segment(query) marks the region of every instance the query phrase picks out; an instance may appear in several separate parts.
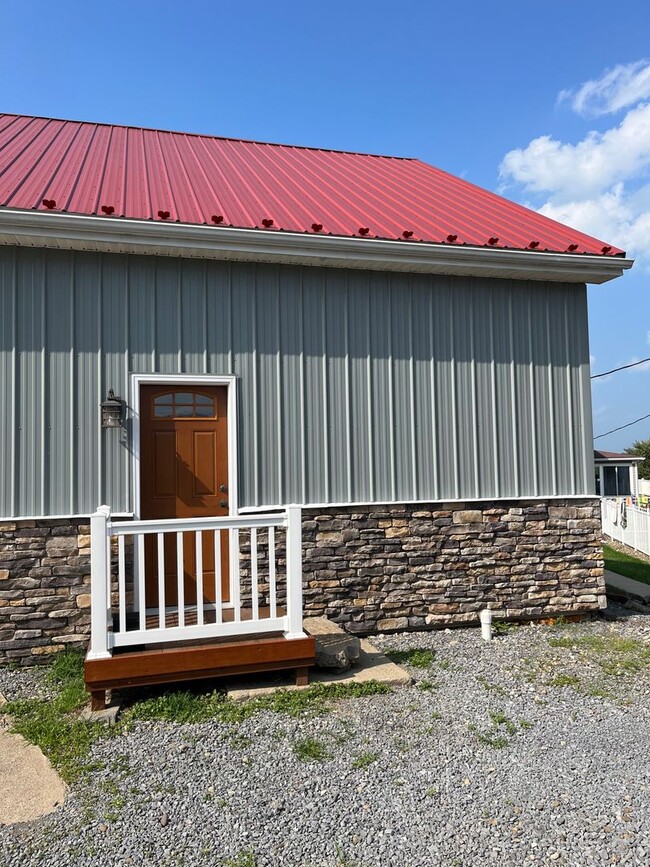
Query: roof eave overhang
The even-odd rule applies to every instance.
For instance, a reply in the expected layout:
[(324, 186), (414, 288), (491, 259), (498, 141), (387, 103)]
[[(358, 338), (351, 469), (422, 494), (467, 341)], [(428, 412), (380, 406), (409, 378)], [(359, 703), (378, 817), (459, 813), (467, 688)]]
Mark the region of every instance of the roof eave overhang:
[(74, 250), (307, 265), (312, 266), (553, 281), (600, 284), (619, 276), (633, 264), (633, 260), (615, 256), (555, 253), (390, 240), (297, 233), (283, 231), (218, 227), (11, 209), (0, 209), (0, 244)]

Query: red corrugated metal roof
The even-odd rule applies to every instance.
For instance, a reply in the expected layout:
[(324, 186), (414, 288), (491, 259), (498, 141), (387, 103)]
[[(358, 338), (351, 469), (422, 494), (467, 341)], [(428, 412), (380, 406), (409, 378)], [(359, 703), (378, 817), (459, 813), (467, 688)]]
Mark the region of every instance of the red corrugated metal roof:
[(273, 144), (132, 127), (0, 114), (0, 206), (148, 220), (341, 235), (551, 251), (619, 255), (624, 252), (418, 160)]

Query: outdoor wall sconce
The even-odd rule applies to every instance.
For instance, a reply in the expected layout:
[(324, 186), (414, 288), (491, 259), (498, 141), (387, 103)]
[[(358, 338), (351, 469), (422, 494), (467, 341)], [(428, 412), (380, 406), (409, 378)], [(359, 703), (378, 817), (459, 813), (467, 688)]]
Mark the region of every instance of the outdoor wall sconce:
[(124, 402), (121, 398), (115, 396), (112, 387), (108, 392), (107, 398), (101, 404), (101, 422), (102, 428), (119, 428), (123, 426)]

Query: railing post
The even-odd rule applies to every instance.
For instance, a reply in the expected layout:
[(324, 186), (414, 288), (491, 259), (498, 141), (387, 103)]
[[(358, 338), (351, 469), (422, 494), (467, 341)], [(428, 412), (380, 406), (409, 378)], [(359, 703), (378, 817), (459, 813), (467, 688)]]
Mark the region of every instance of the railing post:
[(285, 638), (301, 638), (306, 635), (303, 631), (302, 578), (302, 527), (301, 506), (291, 505), (287, 507), (286, 558), (286, 578), (287, 630), (285, 634)]
[(111, 656), (108, 647), (108, 622), (110, 607), (108, 601), (110, 597), (110, 553), (107, 526), (110, 515), (110, 510), (108, 506), (102, 504), (91, 517), (90, 521), (91, 531), (91, 632), (90, 645), (87, 658), (92, 659), (107, 658)]

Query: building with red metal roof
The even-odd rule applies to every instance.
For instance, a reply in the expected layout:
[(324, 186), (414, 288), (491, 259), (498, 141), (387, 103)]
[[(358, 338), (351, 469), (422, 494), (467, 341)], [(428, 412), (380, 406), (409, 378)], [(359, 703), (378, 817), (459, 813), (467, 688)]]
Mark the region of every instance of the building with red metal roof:
[[(593, 457), (586, 283), (611, 281), (633, 264), (622, 251), (420, 161), (93, 123), (0, 114), (0, 508), (3, 585), (25, 610), (19, 626), (0, 612), (0, 629), (15, 636), (0, 644), (0, 654), (31, 660), (61, 642), (91, 642), (87, 679), (98, 701), (104, 687), (274, 667), (304, 670), (313, 657), (313, 642), (303, 635), (302, 614), (327, 615), (355, 634), (473, 622), (489, 606), (516, 620), (595, 611), (605, 602)], [(52, 590), (56, 595), (56, 618), (44, 617)]]

